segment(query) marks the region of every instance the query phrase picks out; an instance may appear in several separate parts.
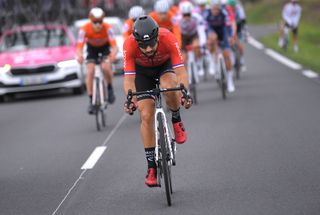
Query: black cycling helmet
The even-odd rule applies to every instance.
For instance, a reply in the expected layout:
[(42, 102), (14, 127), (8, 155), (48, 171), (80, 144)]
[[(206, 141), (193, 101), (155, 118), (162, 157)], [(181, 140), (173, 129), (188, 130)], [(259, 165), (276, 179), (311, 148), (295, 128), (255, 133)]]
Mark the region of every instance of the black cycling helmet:
[(145, 15), (144, 16), (140, 16), (135, 22), (133, 28), (133, 35), (135, 39), (138, 43), (140, 48), (147, 48), (145, 47), (150, 46), (152, 47), (156, 44), (158, 36), (159, 28), (158, 24), (149, 16)]

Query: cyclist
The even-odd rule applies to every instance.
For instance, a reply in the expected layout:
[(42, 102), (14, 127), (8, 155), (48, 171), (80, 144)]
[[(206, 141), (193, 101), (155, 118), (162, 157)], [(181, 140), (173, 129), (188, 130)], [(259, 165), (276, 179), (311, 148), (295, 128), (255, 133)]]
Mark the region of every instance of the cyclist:
[(170, 7), (167, 1), (168, 0), (159, 0), (155, 3), (154, 7), (154, 11), (150, 12), (149, 15), (150, 16), (154, 19), (159, 26), (167, 29), (173, 33), (178, 41), (179, 46), (181, 47), (181, 36), (180, 29), (176, 21), (175, 16), (174, 14), (170, 12)]
[(140, 16), (145, 15), (145, 13), (144, 9), (140, 6), (134, 6), (130, 8), (128, 15), (129, 18), (125, 21), (124, 26), (123, 35), (125, 41), (132, 33), (133, 24), (136, 19)]
[(208, 39), (208, 48), (212, 55), (215, 54), (215, 62), (217, 62), (217, 53), (218, 45), (222, 49), (222, 53), (225, 60), (227, 72), (227, 88), (228, 92), (235, 92), (235, 87), (233, 81), (233, 70), (230, 55), (230, 43), (229, 45), (230, 36), (229, 32), (232, 32), (231, 27), (228, 23), (230, 23), (229, 17), (222, 10), (220, 1), (212, 1), (211, 9), (208, 16), (206, 18), (207, 23), (209, 28)]
[(80, 30), (79, 33), (77, 47), (77, 59), (80, 64), (82, 64), (84, 60), (83, 53), (83, 48), (86, 42), (87, 48), (86, 67), (87, 71), (86, 80), (86, 87), (89, 98), (89, 103), (88, 114), (94, 114), (94, 108), (92, 104), (92, 97), (93, 83), (95, 64), (101, 54), (103, 58), (101, 64), (104, 74), (107, 81), (108, 95), (108, 101), (111, 105), (115, 100), (114, 90), (112, 84), (113, 74), (112, 70), (111, 63), (115, 61), (115, 57), (118, 50), (117, 47), (116, 42), (112, 28), (109, 24), (103, 21), (104, 15), (105, 17), (103, 10), (100, 8), (92, 8), (89, 13), (90, 22), (86, 23)]
[(200, 14), (203, 18), (207, 16), (208, 12), (208, 8), (209, 10), (207, 0), (196, 0), (195, 2), (197, 6), (198, 7), (195, 7), (194, 11)]
[[(124, 42), (124, 90), (126, 94), (130, 88), (133, 92), (149, 90), (155, 88), (156, 84), (155, 79), (158, 78), (162, 88), (168, 88), (175, 87), (182, 82), (188, 89), (188, 77), (185, 68), (177, 40), (171, 32), (164, 28), (159, 28), (156, 22), (149, 16), (141, 16), (135, 22), (133, 28), (133, 34)], [(134, 107), (140, 111), (141, 123), (140, 131), (148, 165), (148, 173), (145, 180), (146, 185), (152, 187), (157, 186), (155, 155), (154, 117), (154, 101), (152, 96), (148, 95), (143, 95), (133, 99), (133, 103), (129, 104), (125, 103), (124, 108), (125, 112), (132, 113)], [(186, 108), (191, 108), (192, 102), (190, 97), (186, 100), (181, 98), (181, 93), (175, 91), (165, 93), (166, 102), (172, 113), (172, 120), (176, 142), (180, 144), (184, 143), (187, 138), (186, 133), (180, 115), (180, 102)]]
[(244, 9), (240, 3), (238, 1), (234, 0), (228, 0), (228, 6), (229, 4), (235, 15), (236, 25), (236, 30), (237, 34), (236, 35), (235, 44), (238, 48), (239, 49), (240, 57), (241, 70), (243, 71), (247, 70), (245, 69), (244, 60), (244, 47), (242, 43), (241, 42), (242, 37), (243, 39), (242, 31), (243, 33), (243, 28), (246, 21), (246, 16), (244, 10)]
[(171, 13), (175, 16), (177, 16), (179, 13), (179, 8), (174, 4), (174, 0), (167, 0), (167, 1), (169, 5), (169, 8), (171, 9), (169, 9)]
[(284, 43), (283, 36), (284, 38), (284, 28), (285, 26), (291, 29), (292, 29), (293, 36), (294, 50), (296, 52), (298, 52), (298, 27), (301, 15), (301, 11), (302, 11), (301, 7), (297, 2), (297, 0), (291, 0), (290, 2), (286, 3), (284, 7), (283, 6), (282, 15), (283, 20), (282, 22), (280, 32), (281, 35), (279, 41), (279, 46), (282, 47), (283, 47)]
[(191, 2), (187, 1), (180, 3), (179, 8), (181, 12), (182, 16), (179, 20), (179, 24), (181, 33), (182, 43), (182, 53), (186, 62), (187, 62), (186, 47), (191, 45), (193, 46), (195, 55), (198, 60), (197, 61), (198, 67), (202, 72), (199, 71), (199, 73), (203, 73), (203, 70), (202, 65), (200, 60), (199, 60), (201, 56), (201, 51), (200, 47), (204, 47), (206, 43), (206, 34), (205, 30), (206, 27), (205, 22), (201, 15), (197, 13), (192, 12), (193, 10), (193, 6)]

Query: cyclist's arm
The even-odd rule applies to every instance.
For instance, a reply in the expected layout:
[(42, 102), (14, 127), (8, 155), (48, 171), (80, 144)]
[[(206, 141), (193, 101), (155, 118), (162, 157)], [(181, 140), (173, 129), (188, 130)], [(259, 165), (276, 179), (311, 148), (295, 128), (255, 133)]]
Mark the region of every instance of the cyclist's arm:
[(112, 63), (115, 60), (117, 52), (118, 52), (118, 49), (116, 41), (114, 32), (113, 31), (111, 26), (107, 26), (107, 31), (109, 38), (109, 42), (111, 47), (109, 48), (111, 48), (111, 52), (109, 56)]
[(188, 74), (185, 68), (186, 67), (178, 67), (180, 68), (175, 68), (175, 72), (177, 76), (178, 81), (179, 85), (181, 83), (183, 83), (186, 88), (189, 89), (189, 81)]
[(76, 57), (78, 62), (81, 63), (83, 62), (83, 49), (85, 42), (85, 31), (82, 29), (80, 29), (78, 36), (77, 46), (76, 53)]
[(299, 7), (298, 12), (296, 15), (297, 16), (294, 16), (293, 20), (293, 24), (294, 26), (292, 27), (297, 27), (299, 23), (301, 15), (301, 7)]
[(134, 92), (136, 91), (135, 84), (136, 71), (135, 68), (135, 60), (133, 54), (132, 54), (134, 47), (132, 40), (131, 41), (130, 38), (126, 40), (123, 45), (123, 63), (124, 75), (124, 79), (123, 86), (125, 95), (127, 95), (129, 89), (130, 89)]
[(286, 4), (283, 9), (282, 12), (282, 17), (284, 21), (290, 25), (291, 23), (290, 13), (289, 9), (290, 9), (288, 5), (289, 4)]

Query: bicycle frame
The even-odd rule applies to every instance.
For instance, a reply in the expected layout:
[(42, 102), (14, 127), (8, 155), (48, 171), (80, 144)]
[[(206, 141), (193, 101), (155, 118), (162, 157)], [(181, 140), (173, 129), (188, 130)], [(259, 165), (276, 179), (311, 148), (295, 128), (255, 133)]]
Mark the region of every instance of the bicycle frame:
[[(97, 91), (98, 90), (99, 92), (99, 102), (101, 103), (97, 103), (97, 99), (96, 96), (93, 96), (92, 100), (92, 104), (95, 106), (97, 105), (101, 105), (101, 107), (105, 107), (107, 103), (106, 104), (105, 97), (105, 90), (104, 88), (105, 84), (104, 75), (102, 71), (102, 69), (100, 64), (96, 64), (95, 66), (93, 84), (93, 95), (96, 95)], [(99, 89), (95, 86), (97, 86), (97, 81)]]

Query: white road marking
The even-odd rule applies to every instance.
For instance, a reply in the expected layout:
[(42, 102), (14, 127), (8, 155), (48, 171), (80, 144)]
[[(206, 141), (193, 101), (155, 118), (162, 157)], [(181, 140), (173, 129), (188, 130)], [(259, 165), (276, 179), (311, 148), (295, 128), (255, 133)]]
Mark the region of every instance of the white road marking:
[[(104, 142), (101, 146), (96, 148), (96, 149), (99, 148), (98, 151), (103, 150), (103, 151), (99, 157), (100, 159), (100, 157), (107, 147), (107, 144), (111, 138), (121, 125), (123, 123), (127, 116), (127, 114), (123, 114), (123, 115), (116, 125), (110, 133)], [(68, 191), (67, 193), (52, 214), (53, 215), (57, 214), (57, 213), (63, 204), (71, 193), (79, 183), (82, 178), (83, 180), (83, 176), (88, 169), (84, 169), (81, 173), (77, 180), (74, 183)], [(91, 155), (89, 159), (86, 161), (90, 160)], [(90, 154), (92, 155), (93, 154), (95, 153)], [(98, 159), (97, 160), (98, 162)]]
[(274, 59), (283, 64), (291, 68), (291, 69), (298, 70), (302, 69), (302, 66), (299, 64), (276, 52), (270, 49), (266, 49), (265, 53)]
[(102, 155), (106, 149), (108, 147), (106, 146), (98, 146), (100, 147), (96, 147), (95, 149), (87, 160), (83, 165), (81, 168), (82, 170), (87, 169), (92, 169), (96, 163)]
[(320, 76), (318, 74), (310, 70), (304, 70), (303, 73), (303, 75), (309, 78), (317, 78)]
[(250, 35), (248, 38), (248, 43), (256, 48), (260, 50), (264, 49), (264, 45), (252, 37)]

